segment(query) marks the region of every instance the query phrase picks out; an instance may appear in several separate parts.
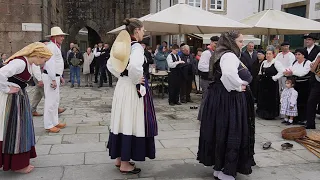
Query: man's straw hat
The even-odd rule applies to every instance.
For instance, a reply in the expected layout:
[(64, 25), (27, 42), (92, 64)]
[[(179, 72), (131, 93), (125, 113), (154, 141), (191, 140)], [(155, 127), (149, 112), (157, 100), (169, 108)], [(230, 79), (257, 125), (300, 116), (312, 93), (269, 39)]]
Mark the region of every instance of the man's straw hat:
[(66, 35), (70, 35), (65, 33), (60, 29), (62, 28), (58, 27), (52, 27), (51, 30), (51, 34), (46, 36), (47, 37), (59, 36), (64, 35), (65, 36)]

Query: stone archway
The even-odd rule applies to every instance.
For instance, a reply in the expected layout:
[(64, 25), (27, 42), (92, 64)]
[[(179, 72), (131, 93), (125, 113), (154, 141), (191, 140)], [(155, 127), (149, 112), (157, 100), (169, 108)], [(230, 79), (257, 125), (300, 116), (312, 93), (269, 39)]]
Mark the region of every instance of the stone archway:
[[(80, 30), (85, 27), (88, 31), (88, 46), (93, 47), (97, 42), (101, 40), (101, 37), (99, 33), (99, 26), (95, 22), (91, 20), (87, 20), (86, 22), (80, 22), (72, 24), (73, 25), (68, 28), (69, 35), (67, 38), (66, 43), (68, 44), (72, 42), (80, 43), (81, 42), (76, 42), (76, 37)], [(67, 47), (69, 47), (68, 45)]]

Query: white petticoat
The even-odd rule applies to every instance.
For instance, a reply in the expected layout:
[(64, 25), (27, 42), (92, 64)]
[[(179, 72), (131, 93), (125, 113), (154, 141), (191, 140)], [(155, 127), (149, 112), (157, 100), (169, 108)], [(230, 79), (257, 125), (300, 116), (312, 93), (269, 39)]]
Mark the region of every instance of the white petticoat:
[(133, 84), (130, 78), (126, 76), (120, 77), (115, 88), (112, 105), (110, 129), (113, 134), (117, 134), (121, 133), (125, 135), (133, 135), (137, 137), (145, 137), (145, 133), (144, 110), (144, 103), (143, 98), (139, 98), (135, 84)]

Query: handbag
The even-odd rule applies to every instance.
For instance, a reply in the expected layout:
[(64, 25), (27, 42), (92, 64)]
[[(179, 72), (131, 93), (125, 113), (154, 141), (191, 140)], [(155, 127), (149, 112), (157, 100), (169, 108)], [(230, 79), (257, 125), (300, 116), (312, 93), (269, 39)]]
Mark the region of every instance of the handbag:
[(75, 57), (74, 56), (71, 60), (72, 67), (73, 66), (79, 66), (80, 62), (80, 59), (79, 59)]

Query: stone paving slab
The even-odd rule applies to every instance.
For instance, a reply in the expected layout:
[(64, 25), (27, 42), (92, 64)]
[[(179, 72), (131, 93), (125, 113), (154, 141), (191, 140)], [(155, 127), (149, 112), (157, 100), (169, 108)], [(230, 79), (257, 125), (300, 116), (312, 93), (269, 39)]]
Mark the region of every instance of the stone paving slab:
[(96, 143), (75, 144), (69, 144), (53, 145), (51, 149), (50, 154), (63, 154), (74, 153), (91, 152), (99, 152), (106, 151), (106, 143), (104, 142), (98, 142)]
[(131, 179), (138, 178), (138, 175), (121, 175), (118, 169), (112, 164), (100, 164), (96, 165), (87, 165), (73, 166), (69, 166), (65, 167), (64, 175), (62, 179), (60, 180), (117, 180), (131, 178)]
[(52, 155), (38, 156), (37, 158), (33, 159), (32, 159), (30, 163), (34, 165), (36, 167), (49, 167), (60, 166), (75, 165), (79, 165), (84, 164), (84, 153), (78, 153), (74, 154), (64, 154)]
[(110, 160), (109, 153), (110, 152), (89, 152), (85, 153), (85, 163), (86, 165), (95, 164), (108, 164), (113, 163), (116, 161), (111, 159)]
[(109, 133), (109, 127), (107, 126), (92, 126), (90, 127), (78, 127), (77, 133), (81, 134), (90, 133), (94, 133), (92, 134), (99, 133)]
[(295, 165), (299, 164), (302, 166), (304, 165), (301, 165), (309, 162), (300, 157), (288, 151), (282, 152), (275, 151), (275, 152), (258, 153), (254, 156), (258, 167), (268, 167), (273, 166), (290, 165), (294, 164)]
[(62, 140), (62, 135), (56, 135), (54, 136), (41, 136), (37, 142), (37, 144), (50, 145), (57, 144), (61, 144)]
[(160, 140), (161, 144), (166, 148), (171, 148), (186, 147), (190, 147), (197, 146), (198, 144), (199, 138), (190, 138), (186, 139), (175, 139), (167, 140), (169, 139), (165, 140)]
[(99, 135), (99, 141), (102, 142), (107, 142), (109, 138), (109, 133), (104, 134), (104, 133), (100, 134)]
[(41, 155), (48, 155), (49, 154), (52, 147), (52, 145), (41, 145), (37, 144), (36, 147), (36, 152), (38, 156)]
[(156, 155), (156, 159), (154, 160), (167, 160), (180, 159), (184, 159), (195, 158), (195, 155), (189, 150), (191, 149), (185, 148), (171, 148), (167, 149), (167, 148), (165, 149), (157, 149)]
[(158, 133), (160, 134), (155, 138), (161, 140), (166, 139), (189, 138), (199, 137), (199, 130), (177, 130), (173, 131), (163, 131), (162, 133)]
[(59, 180), (62, 178), (63, 174), (63, 167), (49, 167), (45, 168), (36, 168), (32, 173), (28, 174), (23, 174), (11, 172), (6, 172), (0, 171), (0, 179), (3, 180)]
[(64, 135), (62, 141), (63, 144), (76, 144), (93, 143), (98, 143), (99, 141), (99, 134), (75, 134), (73, 135)]
[[(143, 162), (136, 162), (137, 166), (142, 168), (142, 174), (130, 176), (121, 175), (114, 165), (114, 161), (109, 158), (106, 146), (109, 135), (110, 114), (112, 98), (114, 88), (75, 88), (71, 90), (68, 85), (61, 88), (61, 107), (66, 107), (67, 111), (59, 116), (59, 120), (67, 123), (67, 127), (56, 134), (46, 132), (43, 127), (43, 117), (35, 117), (34, 121), (37, 145), (36, 146), (38, 157), (30, 162), (36, 166), (36, 170), (30, 174), (24, 175), (0, 171), (0, 180), (25, 180), (57, 180), (94, 180), (98, 179), (113, 180), (131, 179), (140, 180), (212, 180), (213, 167), (205, 167), (196, 160), (200, 123), (196, 119), (198, 110), (190, 110), (190, 106), (196, 106), (200, 103), (201, 95), (191, 95), (195, 102), (172, 107), (168, 105), (167, 99), (154, 98), (159, 128), (159, 136), (155, 138), (156, 154), (156, 159)], [(256, 130), (255, 159), (258, 165), (253, 168), (253, 172), (250, 176), (238, 174), (236, 180), (319, 180), (320, 174), (320, 166), (319, 159), (303, 147), (295, 142), (283, 140), (281, 136), (281, 131), (288, 127), (281, 124), (281, 120), (263, 120), (256, 118)], [(286, 141), (295, 145), (292, 150), (282, 150), (280, 145)], [(263, 150), (262, 146), (265, 141), (272, 141), (271, 149)], [(38, 107), (38, 111), (43, 113), (43, 99)], [(320, 127), (320, 121), (316, 120), (318, 129)], [(28, 94), (32, 98), (32, 91)]]
[(197, 122), (193, 123), (181, 123), (171, 124), (172, 127), (176, 130), (199, 130), (200, 128), (200, 122)]

